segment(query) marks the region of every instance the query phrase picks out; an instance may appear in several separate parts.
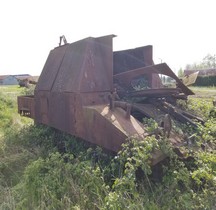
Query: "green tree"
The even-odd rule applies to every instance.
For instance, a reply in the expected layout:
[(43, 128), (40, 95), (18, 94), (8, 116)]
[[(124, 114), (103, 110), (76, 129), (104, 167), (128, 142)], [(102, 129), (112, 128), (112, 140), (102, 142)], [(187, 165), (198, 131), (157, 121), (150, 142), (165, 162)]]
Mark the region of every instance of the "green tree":
[(198, 70), (205, 69), (216, 68), (216, 55), (207, 54), (202, 60), (202, 61), (198, 63), (188, 64), (186, 65), (185, 69), (189, 69)]
[(181, 78), (184, 76), (184, 72), (182, 68), (181, 67), (178, 71), (178, 77)]
[(203, 60), (201, 64), (206, 68), (215, 68), (216, 66), (216, 55), (215, 54), (213, 55), (209, 54), (203, 58)]

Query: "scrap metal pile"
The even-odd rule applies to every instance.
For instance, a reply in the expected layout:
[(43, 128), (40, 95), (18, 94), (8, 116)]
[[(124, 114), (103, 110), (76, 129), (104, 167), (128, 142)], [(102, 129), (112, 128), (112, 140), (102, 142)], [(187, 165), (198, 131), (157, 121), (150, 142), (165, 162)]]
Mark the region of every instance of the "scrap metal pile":
[[(173, 72), (166, 63), (163, 63), (155, 65), (152, 59), (152, 46), (147, 46), (131, 49), (113, 52), (113, 47), (112, 43), (114, 35), (105, 36), (96, 38), (91, 37), (69, 44), (66, 42), (51, 50), (37, 84), (35, 90), (34, 96), (18, 96), (18, 110), (20, 114), (34, 119), (36, 123), (41, 123), (71, 134), (109, 150), (117, 152), (128, 137), (135, 136), (138, 140), (149, 135), (142, 121), (145, 117), (154, 119), (160, 124), (161, 133), (156, 135), (163, 135), (168, 138), (174, 147), (178, 147), (184, 140), (172, 130), (172, 119), (195, 126), (193, 119), (204, 122), (199, 118), (176, 107), (176, 103), (178, 99), (187, 100), (187, 96), (194, 94)], [(161, 80), (161, 75), (172, 78), (176, 82), (176, 87), (172, 88), (165, 88)], [(158, 156), (152, 159), (153, 165), (159, 162), (162, 158)]]

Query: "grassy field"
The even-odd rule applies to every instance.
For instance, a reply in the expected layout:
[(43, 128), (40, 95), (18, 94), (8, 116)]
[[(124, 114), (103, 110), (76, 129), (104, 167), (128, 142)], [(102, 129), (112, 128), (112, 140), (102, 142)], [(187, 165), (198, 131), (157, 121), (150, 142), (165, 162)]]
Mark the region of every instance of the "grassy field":
[(21, 88), (17, 85), (12, 85), (10, 86), (0, 86), (0, 92), (2, 95), (9, 96), (11, 98), (15, 99), (18, 95), (22, 94), (23, 90), (23, 88)]
[(201, 98), (214, 99), (212, 98), (216, 97), (216, 87), (190, 87), (191, 90), (194, 91), (195, 95), (194, 96), (190, 96), (190, 97), (197, 98)]
[[(168, 141), (163, 138), (159, 140), (152, 136), (140, 141), (129, 139), (118, 154), (114, 155), (103, 152), (101, 148), (90, 145), (81, 140), (46, 126), (38, 125), (33, 125), (33, 121), (19, 116), (17, 112), (16, 96), (27, 91), (17, 86), (4, 87), (0, 86), (0, 210), (10, 210), (37, 209), (44, 210), (51, 209), (60, 210), (64, 209), (87, 210), (119, 210), (123, 209), (142, 210), (166, 210), (170, 209), (189, 210), (209, 210), (216, 209), (216, 119), (212, 114), (215, 110), (212, 104), (212, 99), (215, 95), (216, 89), (192, 88), (197, 95), (189, 97), (188, 103), (183, 105), (185, 109), (192, 111), (205, 119), (205, 125), (201, 125), (195, 130), (188, 126), (178, 127), (178, 131), (193, 136), (193, 141), (184, 148), (188, 155), (187, 161), (180, 158), (173, 151)], [(149, 160), (153, 151), (161, 150), (168, 156), (167, 160), (160, 166), (153, 168), (149, 165)], [(152, 128), (152, 120), (146, 120), (146, 127)]]
[(1, 118), (0, 125), (0, 136), (2, 136), (7, 129), (11, 127), (21, 128), (23, 126), (32, 122), (34, 122), (32, 120), (25, 118), (19, 116), (21, 115), (18, 115), (17, 108), (17, 96), (20, 95), (24, 94), (25, 91), (24, 88), (20, 88), (19, 86), (0, 86), (0, 120)]

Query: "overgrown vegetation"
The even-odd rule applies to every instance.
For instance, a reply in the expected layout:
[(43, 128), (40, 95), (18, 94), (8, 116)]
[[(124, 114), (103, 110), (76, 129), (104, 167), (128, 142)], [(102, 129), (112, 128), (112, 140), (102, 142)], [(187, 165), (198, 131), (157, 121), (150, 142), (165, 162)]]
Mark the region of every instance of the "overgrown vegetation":
[(196, 81), (194, 85), (197, 86), (215, 86), (216, 82), (216, 76), (198, 76)]
[[(3, 94), (0, 98), (0, 115), (2, 136), (0, 138), (0, 209), (8, 210), (15, 209), (98, 209), (104, 210), (129, 209), (147, 209), (151, 210), (168, 209), (216, 209), (216, 154), (215, 150), (216, 138), (216, 118), (211, 115), (211, 110), (215, 110), (210, 101), (204, 103), (202, 98), (191, 98), (188, 103), (180, 103), (183, 108), (188, 109), (204, 117), (206, 121), (205, 126), (199, 125), (196, 131), (187, 126), (175, 128), (181, 132), (195, 135), (194, 142), (184, 147), (188, 152), (187, 160), (180, 159), (172, 149), (167, 140), (162, 138), (158, 140), (154, 136), (150, 136), (141, 141), (131, 138), (125, 143), (122, 150), (117, 154), (109, 154), (98, 147), (86, 143), (71, 136), (46, 126), (34, 125), (29, 121), (23, 122), (15, 112), (16, 107), (15, 100)], [(152, 154), (159, 149), (168, 156), (163, 163), (153, 168), (150, 165)], [(158, 125), (152, 120), (144, 120), (150, 131)], [(21, 123), (13, 122), (15, 116)]]

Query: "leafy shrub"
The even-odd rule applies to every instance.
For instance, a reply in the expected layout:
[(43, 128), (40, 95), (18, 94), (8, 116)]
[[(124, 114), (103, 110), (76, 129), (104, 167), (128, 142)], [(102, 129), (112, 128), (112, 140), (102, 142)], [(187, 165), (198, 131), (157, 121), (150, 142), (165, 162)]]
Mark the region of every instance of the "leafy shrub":
[(89, 161), (80, 162), (71, 155), (62, 155), (58, 153), (53, 153), (45, 159), (40, 158), (32, 163), (26, 168), (22, 185), (16, 187), (16, 193), (22, 195), (17, 205), (19, 210), (24, 208), (29, 209), (66, 209), (78, 206), (82, 209), (97, 209), (103, 201), (103, 197), (107, 190), (98, 168), (93, 170), (92, 169)]
[(194, 85), (197, 86), (207, 86), (207, 87), (211, 86), (215, 86), (216, 82), (216, 76), (198, 76), (196, 81)]
[(35, 85), (29, 85), (28, 88), (26, 87), (23, 88), (22, 93), (24, 95), (34, 95)]
[(195, 99), (190, 99), (188, 100), (187, 109), (198, 116), (205, 118), (203, 119), (208, 119), (210, 111), (212, 108), (213, 107), (212, 102), (211, 100), (204, 100), (197, 98), (193, 98)]

